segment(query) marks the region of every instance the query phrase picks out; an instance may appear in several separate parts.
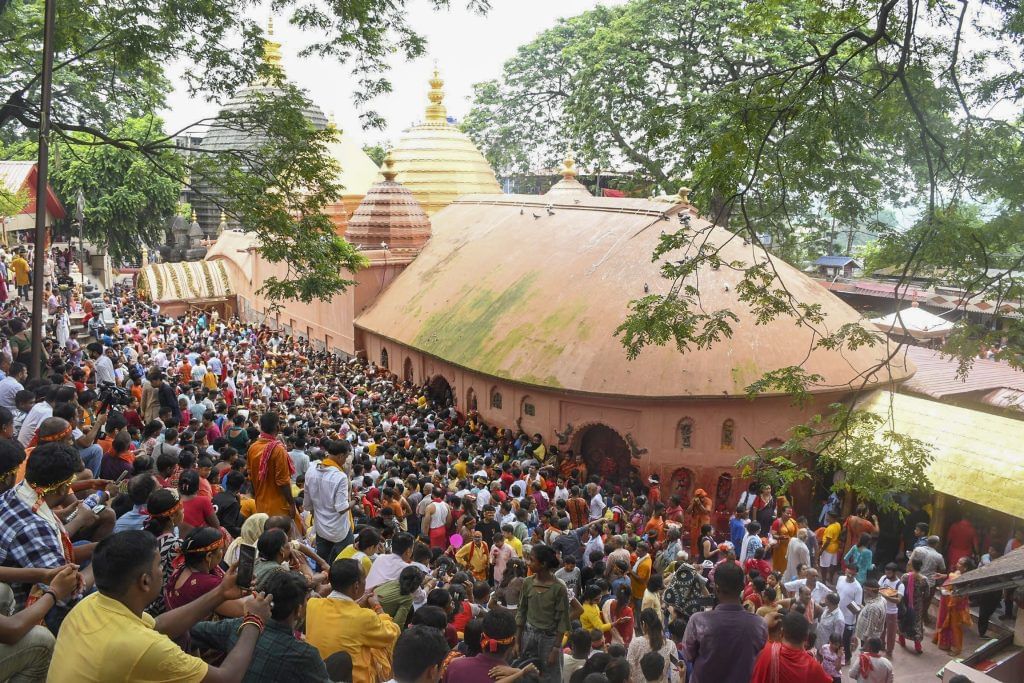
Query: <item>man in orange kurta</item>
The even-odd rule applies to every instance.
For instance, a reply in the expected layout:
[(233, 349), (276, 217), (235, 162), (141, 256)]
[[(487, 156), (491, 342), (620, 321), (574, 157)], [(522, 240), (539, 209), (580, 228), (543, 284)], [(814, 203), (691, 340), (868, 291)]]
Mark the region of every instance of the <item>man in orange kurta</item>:
[(294, 466), (283, 444), (276, 438), (279, 427), (279, 416), (274, 412), (268, 412), (261, 416), (260, 421), (261, 435), (247, 450), (247, 463), (248, 475), (253, 487), (256, 511), (273, 516), (282, 515), (297, 518), (291, 487), (291, 475)]

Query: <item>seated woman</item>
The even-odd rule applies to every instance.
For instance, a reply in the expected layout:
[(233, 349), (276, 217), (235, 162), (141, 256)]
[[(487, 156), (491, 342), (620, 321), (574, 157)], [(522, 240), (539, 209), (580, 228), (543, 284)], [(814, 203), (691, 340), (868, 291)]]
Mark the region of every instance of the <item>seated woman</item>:
[(412, 613), (413, 594), (421, 585), (425, 576), (423, 571), (417, 567), (411, 565), (403, 568), (397, 578), (383, 583), (376, 587), (375, 592), (383, 610), (400, 626), (404, 627)]
[(184, 510), (184, 522), (190, 530), (209, 527), (215, 530), (220, 534), (219, 530), (220, 524), (216, 513), (213, 508), (211, 498), (200, 494), (200, 477), (196, 470), (189, 469), (181, 473), (178, 482), (178, 489)]
[[(223, 579), (225, 573), (218, 567), (224, 553), (225, 540), (218, 528), (202, 527), (192, 531), (182, 542), (181, 551), (183, 563), (172, 572), (164, 588), (164, 602), (168, 611), (190, 603), (217, 587)], [(245, 616), (244, 602), (247, 598), (224, 601), (215, 611), (218, 615), (231, 618)]]

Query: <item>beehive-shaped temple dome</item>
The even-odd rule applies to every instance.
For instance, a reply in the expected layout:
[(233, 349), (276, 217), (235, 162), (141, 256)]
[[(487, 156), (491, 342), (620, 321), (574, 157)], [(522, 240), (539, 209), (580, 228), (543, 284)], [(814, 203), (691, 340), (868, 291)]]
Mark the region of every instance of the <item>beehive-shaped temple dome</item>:
[(412, 193), (400, 183), (396, 182), (393, 158), (389, 152), (382, 170), (384, 180), (372, 186), (349, 220), (346, 238), (352, 243), (367, 249), (380, 249), (385, 243), (391, 252), (418, 252), (429, 240), (431, 228), (430, 219)]
[(394, 166), (397, 181), (410, 190), (429, 216), (448, 205), (458, 197), (467, 194), (499, 194), (501, 190), (494, 173), (487, 161), (467, 135), (448, 122), (446, 109), (443, 103), (443, 82), (436, 69), (430, 83), (429, 101), (424, 122), (409, 129), (404, 133), (393, 150)]
[[(200, 145), (200, 150), (205, 153), (223, 153), (230, 150), (254, 150), (266, 143), (265, 137), (257, 132), (242, 129), (231, 117), (245, 111), (261, 99), (281, 95), (285, 92), (269, 79), (262, 78), (241, 89), (222, 107), (217, 118), (212, 122)], [(221, 208), (215, 200), (220, 191), (210, 182), (201, 180), (195, 184), (199, 194), (193, 203), (203, 233), (209, 237), (219, 234)], [(281, 59), (281, 44), (273, 39), (273, 23), (269, 21), (263, 45), (263, 61), (269, 65), (280, 67)], [(306, 120), (317, 130), (323, 130), (328, 124), (327, 116), (317, 105), (310, 103), (302, 112)], [(241, 227), (230, 217), (226, 226), (232, 228)]]

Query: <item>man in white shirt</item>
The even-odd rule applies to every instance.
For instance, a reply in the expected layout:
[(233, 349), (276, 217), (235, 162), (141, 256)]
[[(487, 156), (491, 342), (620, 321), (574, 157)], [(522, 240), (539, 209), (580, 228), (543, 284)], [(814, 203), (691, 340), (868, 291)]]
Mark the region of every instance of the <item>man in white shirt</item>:
[[(411, 560), (416, 539), (410, 533), (402, 532), (395, 535), (392, 541), (392, 553), (387, 555), (377, 555), (366, 578), (365, 590), (370, 591), (388, 581), (398, 578), (402, 570), (411, 564)], [(425, 592), (421, 586), (413, 594), (413, 602), (425, 601)]]
[[(898, 567), (895, 563), (890, 562), (884, 566), (884, 575), (879, 581), (880, 592), (885, 602), (885, 623), (882, 638), (887, 656), (891, 659), (898, 632), (898, 606), (905, 592), (905, 586), (897, 575)], [(896, 591), (895, 596), (888, 591)]]
[(92, 342), (86, 347), (93, 362), (93, 367), (96, 377), (96, 382), (98, 386), (105, 382), (114, 383), (116, 382), (113, 364), (110, 358), (104, 354), (104, 348), (101, 342)]
[(289, 457), (292, 461), (295, 469), (294, 473), (291, 477), (292, 481), (296, 481), (299, 476), (305, 476), (310, 467), (310, 459), (305, 450), (306, 443), (304, 438), (300, 436), (295, 438), (291, 448), (288, 453)]
[(794, 580), (784, 583), (784, 587), (790, 594), (798, 595), (801, 588), (806, 587), (811, 593), (811, 598), (815, 604), (819, 604), (823, 603), (826, 597), (831, 591), (823, 582), (819, 581), (817, 570), (812, 568), (806, 570), (803, 578)]
[(858, 568), (848, 564), (845, 568), (843, 577), (837, 581), (836, 590), (840, 598), (839, 606), (843, 616), (844, 622), (843, 645), (846, 656), (846, 661), (850, 661), (851, 649), (851, 642), (857, 620), (857, 614), (850, 610), (850, 605), (854, 604), (861, 608), (863, 604), (863, 590), (861, 585), (856, 579)]
[(588, 492), (591, 496), (590, 503), (589, 521), (594, 521), (603, 518), (606, 505), (600, 493), (598, 486), (593, 482), (588, 485)]
[(4, 407), (13, 412), (16, 410), (15, 398), (18, 392), (24, 389), (22, 383), (27, 377), (27, 367), (22, 363), (15, 361), (10, 364), (10, 370), (7, 376), (0, 380), (0, 406)]
[(353, 541), (353, 528), (350, 510), (351, 504), (349, 479), (344, 470), (351, 448), (347, 441), (333, 440), (327, 444), (327, 458), (312, 464), (306, 473), (304, 492), (303, 507), (313, 515), (317, 555), (331, 563), (337, 555)]

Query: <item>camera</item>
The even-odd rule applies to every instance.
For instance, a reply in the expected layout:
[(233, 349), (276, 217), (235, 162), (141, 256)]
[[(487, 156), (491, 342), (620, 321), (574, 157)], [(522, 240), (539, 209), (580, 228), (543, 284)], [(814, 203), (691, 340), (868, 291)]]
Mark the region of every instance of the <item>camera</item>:
[(98, 399), (100, 402), (100, 413), (112, 406), (120, 406), (127, 405), (132, 397), (128, 390), (120, 387), (109, 381), (105, 381), (100, 383), (98, 387)]

